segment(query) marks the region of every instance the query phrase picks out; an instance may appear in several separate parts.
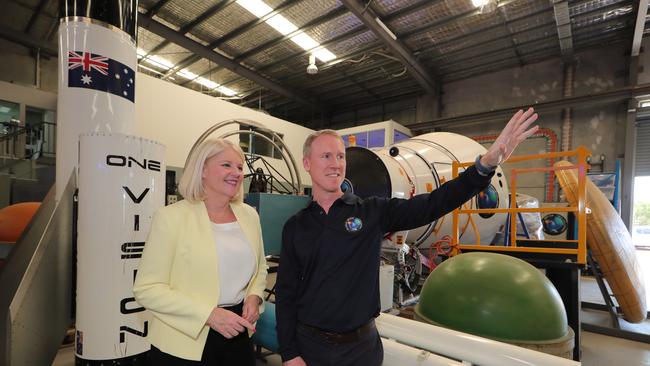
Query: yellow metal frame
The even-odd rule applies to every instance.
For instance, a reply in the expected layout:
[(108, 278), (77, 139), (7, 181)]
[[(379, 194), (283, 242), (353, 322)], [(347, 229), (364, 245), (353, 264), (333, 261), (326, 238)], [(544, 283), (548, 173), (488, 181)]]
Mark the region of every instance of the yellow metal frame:
[[(575, 150), (567, 152), (560, 152), (512, 157), (506, 161), (510, 163), (541, 159), (555, 159), (565, 157), (576, 157), (577, 165), (570, 167), (551, 167), (516, 169), (511, 169), (510, 196), (510, 208), (480, 209), (470, 209), (458, 208), (453, 211), (452, 232), (452, 245), (460, 250), (485, 251), (543, 253), (576, 255), (578, 264), (586, 264), (586, 226), (587, 222), (586, 193), (586, 176), (588, 165), (586, 160), (590, 153), (587, 148), (580, 146)], [(568, 170), (571, 169), (578, 169), (578, 205), (567, 207), (516, 208), (516, 185), (517, 175), (534, 172), (546, 172), (553, 173), (557, 170)], [(516, 224), (517, 214), (521, 212), (573, 212), (577, 214), (578, 228), (578, 240), (543, 240), (543, 242), (558, 242), (577, 243), (577, 249), (530, 247), (517, 247)], [(480, 245), (480, 235), (476, 229), (477, 244), (459, 244), (459, 214), (471, 214), (473, 213), (510, 213), (510, 240), (511, 246), (494, 246)], [(452, 174), (454, 178), (458, 176), (459, 169), (471, 166), (474, 162), (461, 162), (453, 161), (452, 166)]]

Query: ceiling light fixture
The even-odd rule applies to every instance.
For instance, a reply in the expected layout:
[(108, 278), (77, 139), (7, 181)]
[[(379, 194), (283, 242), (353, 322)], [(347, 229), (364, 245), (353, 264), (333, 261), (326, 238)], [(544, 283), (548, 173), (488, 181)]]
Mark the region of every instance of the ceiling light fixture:
[(237, 96), (237, 94), (235, 91), (224, 86), (220, 86), (215, 89), (219, 91), (223, 94), (227, 96)]
[(139, 62), (138, 67), (146, 70), (161, 76), (165, 76), (163, 75), (165, 74), (153, 68), (148, 67), (144, 65), (141, 62), (140, 64)]
[(301, 33), (291, 38), (291, 40), (302, 48), (306, 50), (312, 49), (319, 46), (318, 42), (317, 42), (312, 38), (308, 35), (304, 33)]
[(267, 20), (267, 23), (283, 35), (286, 35), (295, 31), (298, 29), (294, 24), (281, 15), (277, 15)]
[[(270, 26), (283, 35), (287, 35), (300, 29), (286, 18), (278, 14), (265, 21)], [(270, 13), (273, 9), (260, 0), (237, 0), (237, 3), (252, 14), (260, 18)], [(290, 38), (292, 41), (306, 51), (313, 51), (321, 45), (307, 34), (302, 32)], [(323, 47), (316, 51), (310, 52), (318, 59), (323, 62), (328, 62), (337, 58), (332, 52)]]
[(308, 75), (309, 74), (312, 75), (317, 74), (318, 70), (318, 69), (315, 63), (316, 61), (316, 56), (312, 54), (312, 55), (309, 56), (309, 64), (306, 71)]
[(379, 17), (376, 17), (375, 20), (378, 24), (393, 40), (397, 40), (397, 36), (383, 23)]
[[(218, 91), (223, 94), (230, 97), (237, 96), (237, 92), (206, 78), (200, 76), (186, 69), (182, 69), (174, 73), (179, 76), (197, 83), (213, 91)], [(173, 63), (157, 55), (147, 55), (147, 52), (138, 47), (137, 52), (138, 58), (140, 59), (139, 66), (147, 70), (151, 71), (160, 75), (164, 75), (164, 74), (154, 69), (147, 67), (142, 64), (144, 62), (150, 64), (166, 71), (170, 70), (174, 67)]]
[(271, 12), (273, 9), (262, 1), (260, 0), (238, 0), (237, 3), (238, 4), (257, 17), (260, 18)]
[(479, 10), (481, 14), (485, 14), (493, 12), (497, 8), (498, 4), (497, 5), (497, 0), (472, 0), (472, 4), (476, 7), (480, 9)]
[(321, 49), (314, 51), (313, 53), (317, 59), (321, 60), (323, 62), (328, 62), (333, 60), (337, 58), (337, 56), (325, 48), (321, 48)]

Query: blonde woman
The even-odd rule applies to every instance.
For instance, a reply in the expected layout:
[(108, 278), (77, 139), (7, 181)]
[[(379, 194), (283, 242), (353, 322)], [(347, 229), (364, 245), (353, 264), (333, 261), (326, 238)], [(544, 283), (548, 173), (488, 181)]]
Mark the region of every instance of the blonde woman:
[(255, 365), (255, 360), (250, 335), (255, 331), (254, 325), (263, 309), (263, 294), (266, 284), (267, 267), (264, 254), (259, 218), (254, 208), (243, 203), (243, 190), (242, 186), (244, 157), (241, 149), (230, 141), (220, 139), (205, 141), (194, 150), (187, 163), (178, 188), (185, 199), (175, 204), (162, 208), (155, 214), (133, 288), (136, 300), (153, 314), (149, 336), (152, 347), (150, 354), (152, 365)]

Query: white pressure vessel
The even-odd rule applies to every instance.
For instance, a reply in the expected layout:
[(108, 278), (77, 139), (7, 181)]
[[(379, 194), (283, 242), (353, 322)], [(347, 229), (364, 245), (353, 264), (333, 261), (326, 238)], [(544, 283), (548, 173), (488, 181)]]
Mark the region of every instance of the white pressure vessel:
[[(437, 132), (417, 136), (384, 148), (371, 150), (359, 147), (349, 147), (346, 151), (347, 168), (344, 189), (352, 189), (355, 194), (361, 197), (377, 196), (401, 198), (407, 199), (416, 195), (430, 192), (452, 179), (452, 161), (471, 162), (480, 154), (484, 154), (487, 150), (476, 141), (462, 135), (445, 132)], [(502, 229), (506, 221), (506, 214), (482, 214), (461, 214), (459, 222), (460, 242), (464, 244), (476, 244), (479, 232), (481, 246), (490, 244), (498, 231)], [(417, 246), (421, 248), (430, 246), (452, 232), (452, 218), (451, 213), (429, 224), (407, 232), (389, 233), (384, 243), (400, 245), (404, 243)], [(508, 208), (508, 186), (502, 170), (498, 167), (490, 185), (483, 191), (465, 204), (466, 208)]]

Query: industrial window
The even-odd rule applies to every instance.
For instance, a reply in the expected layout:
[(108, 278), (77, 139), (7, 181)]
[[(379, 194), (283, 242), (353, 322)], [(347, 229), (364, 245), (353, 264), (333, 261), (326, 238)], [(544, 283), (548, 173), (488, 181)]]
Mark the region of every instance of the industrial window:
[(23, 128), (20, 122), (20, 105), (9, 101), (0, 100), (0, 156), (16, 156), (20, 157), (24, 156), (20, 149), (22, 148), (18, 140)]
[(0, 100), (0, 134), (6, 134), (12, 132), (12, 128), (20, 124), (20, 108), (19, 104), (7, 101)]
[(643, 113), (639, 110), (636, 126), (637, 128), (636, 143), (635, 176), (650, 176), (650, 113), (648, 112)]
[[(240, 134), (240, 146), (245, 153), (269, 157), (278, 159), (282, 159), (281, 151), (273, 147), (271, 143), (265, 139), (258, 136), (245, 134)], [(268, 131), (258, 129), (251, 126), (240, 126), (240, 130), (247, 130), (259, 133), (267, 137), (281, 147), (280, 141), (283, 140), (283, 134), (276, 133), (275, 135), (279, 136), (280, 140)]]

